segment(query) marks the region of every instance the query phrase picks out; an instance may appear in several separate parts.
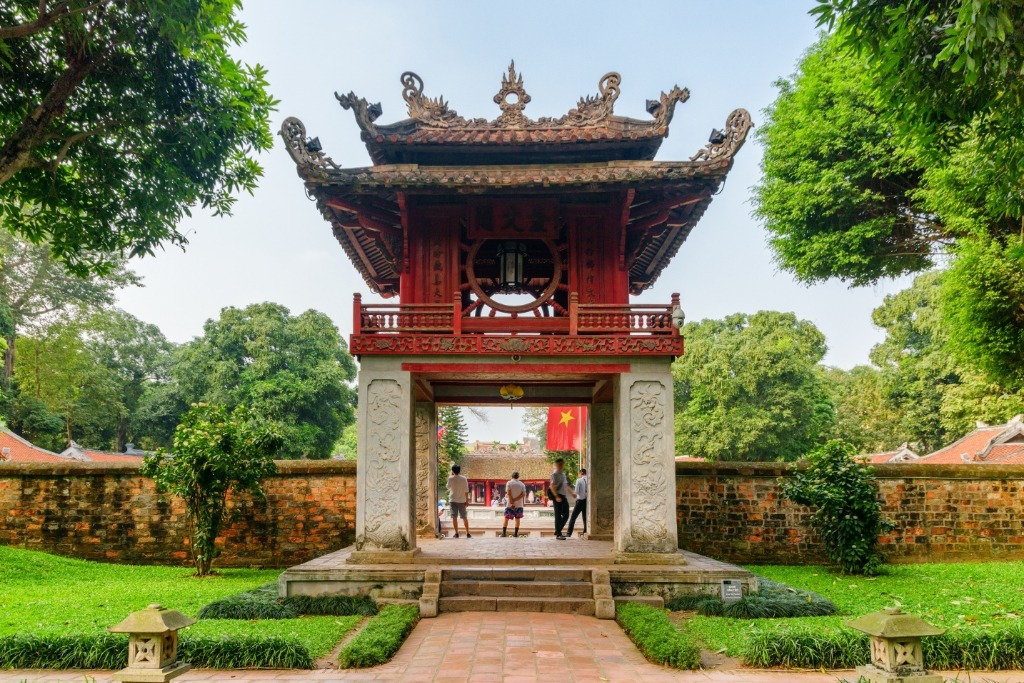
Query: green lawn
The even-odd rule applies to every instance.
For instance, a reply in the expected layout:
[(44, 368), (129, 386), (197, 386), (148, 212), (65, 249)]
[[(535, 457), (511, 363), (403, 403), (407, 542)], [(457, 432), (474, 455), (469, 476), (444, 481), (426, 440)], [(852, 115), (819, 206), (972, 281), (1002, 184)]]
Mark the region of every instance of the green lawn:
[[(277, 578), (280, 570), (225, 569), (213, 577), (198, 579), (191, 568), (118, 565), (97, 563), (0, 546), (0, 635), (64, 633), (102, 633), (106, 627), (116, 624), (132, 612), (154, 602), (194, 617), (200, 608), (211, 601), (254, 588)], [(297, 638), (315, 658), (327, 654), (362, 618), (326, 616), (270, 621), (203, 620), (181, 632), (192, 636), (268, 635)]]
[(886, 567), (886, 575), (872, 578), (841, 576), (820, 567), (748, 566), (754, 573), (798, 588), (812, 591), (832, 600), (840, 612), (837, 616), (770, 620), (748, 620), (695, 616), (685, 626), (713, 650), (724, 649), (730, 655), (741, 656), (748, 636), (754, 629), (784, 629), (796, 626), (811, 626), (824, 630), (837, 629), (844, 620), (897, 604), (906, 612), (916, 614), (935, 625), (950, 628), (981, 627), (1019, 622), (1024, 615), (1024, 562), (894, 565)]

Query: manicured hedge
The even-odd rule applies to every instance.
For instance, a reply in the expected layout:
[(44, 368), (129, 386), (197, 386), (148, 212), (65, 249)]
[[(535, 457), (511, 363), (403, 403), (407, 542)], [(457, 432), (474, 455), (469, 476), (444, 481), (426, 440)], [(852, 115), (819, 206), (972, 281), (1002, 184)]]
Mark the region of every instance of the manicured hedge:
[(263, 620), (268, 619), (289, 619), (307, 615), (334, 616), (371, 616), (377, 613), (376, 603), (368, 596), (296, 596), (283, 599), (279, 598), (277, 583), (271, 582), (251, 590), (226, 597), (207, 604), (199, 610), (197, 619)]
[(415, 605), (389, 605), (381, 609), (378, 615), (372, 618), (364, 628), (358, 632), (354, 638), (342, 648), (339, 654), (339, 665), (344, 668), (358, 668), (374, 666), (388, 661), (398, 650), (419, 619), (419, 608)]
[(831, 601), (813, 592), (793, 588), (785, 584), (759, 577), (759, 591), (744, 596), (739, 600), (728, 604), (723, 602), (720, 597), (707, 595), (691, 595), (679, 596), (668, 601), (665, 606), (672, 611), (693, 610), (704, 616), (720, 616), (745, 619), (769, 619), (818, 616), (828, 616), (836, 613), (836, 607)]
[(681, 669), (695, 669), (700, 667), (700, 647), (691, 636), (671, 623), (665, 610), (639, 603), (624, 603), (617, 606), (617, 620), (627, 634), (645, 656), (653, 662)]

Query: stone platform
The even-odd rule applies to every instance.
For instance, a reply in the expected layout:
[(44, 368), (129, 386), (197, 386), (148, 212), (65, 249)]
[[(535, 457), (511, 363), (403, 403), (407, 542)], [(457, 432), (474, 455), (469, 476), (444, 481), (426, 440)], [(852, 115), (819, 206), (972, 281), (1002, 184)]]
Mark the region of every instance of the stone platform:
[[(593, 583), (610, 584), (612, 596), (617, 599), (636, 597), (659, 601), (686, 594), (718, 594), (723, 579), (737, 579), (743, 582), (745, 593), (758, 589), (756, 577), (743, 568), (684, 551), (672, 554), (622, 555), (615, 553), (611, 542), (573, 538), (565, 541), (548, 538), (477, 538), (419, 540), (416, 553), (406, 554), (397, 562), (354, 563), (353, 558), (366, 558), (349, 547), (286, 570), (279, 578), (279, 594), (283, 597), (298, 595), (367, 594), (379, 600), (418, 600), (432, 596), (438, 585), (470, 575), (510, 597), (534, 598), (537, 589), (552, 590), (551, 584), (564, 581), (567, 585), (581, 580), (581, 572), (595, 577)], [(511, 606), (514, 612), (514, 602), (492, 600), (490, 604)], [(591, 606), (582, 606), (576, 613), (587, 613)], [(442, 601), (440, 611), (447, 611)]]

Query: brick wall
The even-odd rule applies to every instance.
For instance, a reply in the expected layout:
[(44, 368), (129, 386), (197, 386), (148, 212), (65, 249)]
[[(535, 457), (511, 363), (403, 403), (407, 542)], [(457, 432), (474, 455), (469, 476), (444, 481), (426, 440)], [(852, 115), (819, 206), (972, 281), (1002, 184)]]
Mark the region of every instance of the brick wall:
[[(188, 564), (186, 520), (181, 505), (156, 494), (152, 481), (138, 474), (138, 465), (98, 463), (56, 464), (0, 465), (0, 545), (10, 545), (96, 560), (159, 564)], [(280, 461), (277, 475), (265, 482), (266, 501), (246, 495), (229, 500), (229, 518), (221, 534), (219, 566), (290, 566), (351, 544), (354, 537), (355, 511), (355, 463), (342, 461)]]
[[(966, 560), (979, 561), (1009, 559), (1024, 560), (1024, 465), (952, 465), (884, 464), (874, 466), (885, 515), (897, 523), (897, 529), (881, 539), (881, 548), (891, 562), (936, 562)], [(808, 525), (810, 510), (783, 499), (778, 478), (791, 474), (793, 465), (761, 463), (676, 463), (677, 507), (680, 546), (689, 550), (731, 562), (791, 564), (821, 562), (824, 558), (820, 541)]]
[[(0, 465), (0, 543), (98, 560), (166, 564), (187, 564), (186, 525), (181, 505), (161, 498), (133, 464), (67, 464)], [(875, 465), (886, 516), (896, 521), (899, 529), (881, 540), (884, 551), (895, 562), (1024, 559), (1024, 466), (920, 465)], [(790, 563), (819, 562), (824, 558), (819, 540), (806, 524), (811, 511), (782, 499), (778, 478), (793, 472), (790, 464), (676, 463), (676, 481), (680, 546), (690, 550), (737, 563)], [(265, 483), (266, 501), (244, 496), (230, 502), (230, 519), (222, 534), (220, 566), (290, 566), (351, 544), (354, 534), (355, 464), (347, 461), (279, 461), (279, 473)]]

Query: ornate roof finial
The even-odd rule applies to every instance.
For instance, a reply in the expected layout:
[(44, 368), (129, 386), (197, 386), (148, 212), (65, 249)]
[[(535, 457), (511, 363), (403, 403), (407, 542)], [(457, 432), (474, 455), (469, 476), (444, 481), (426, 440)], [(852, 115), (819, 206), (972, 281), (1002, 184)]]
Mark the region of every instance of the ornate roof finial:
[[(501, 90), (494, 96), (493, 101), (501, 107), (502, 113), (496, 122), (501, 127), (521, 127), (525, 124), (531, 122), (523, 115), (523, 109), (532, 99), (526, 92), (523, 85), (523, 76), (515, 71), (514, 59), (508, 68), (508, 73), (502, 77)], [(510, 100), (513, 95), (514, 99)]]

